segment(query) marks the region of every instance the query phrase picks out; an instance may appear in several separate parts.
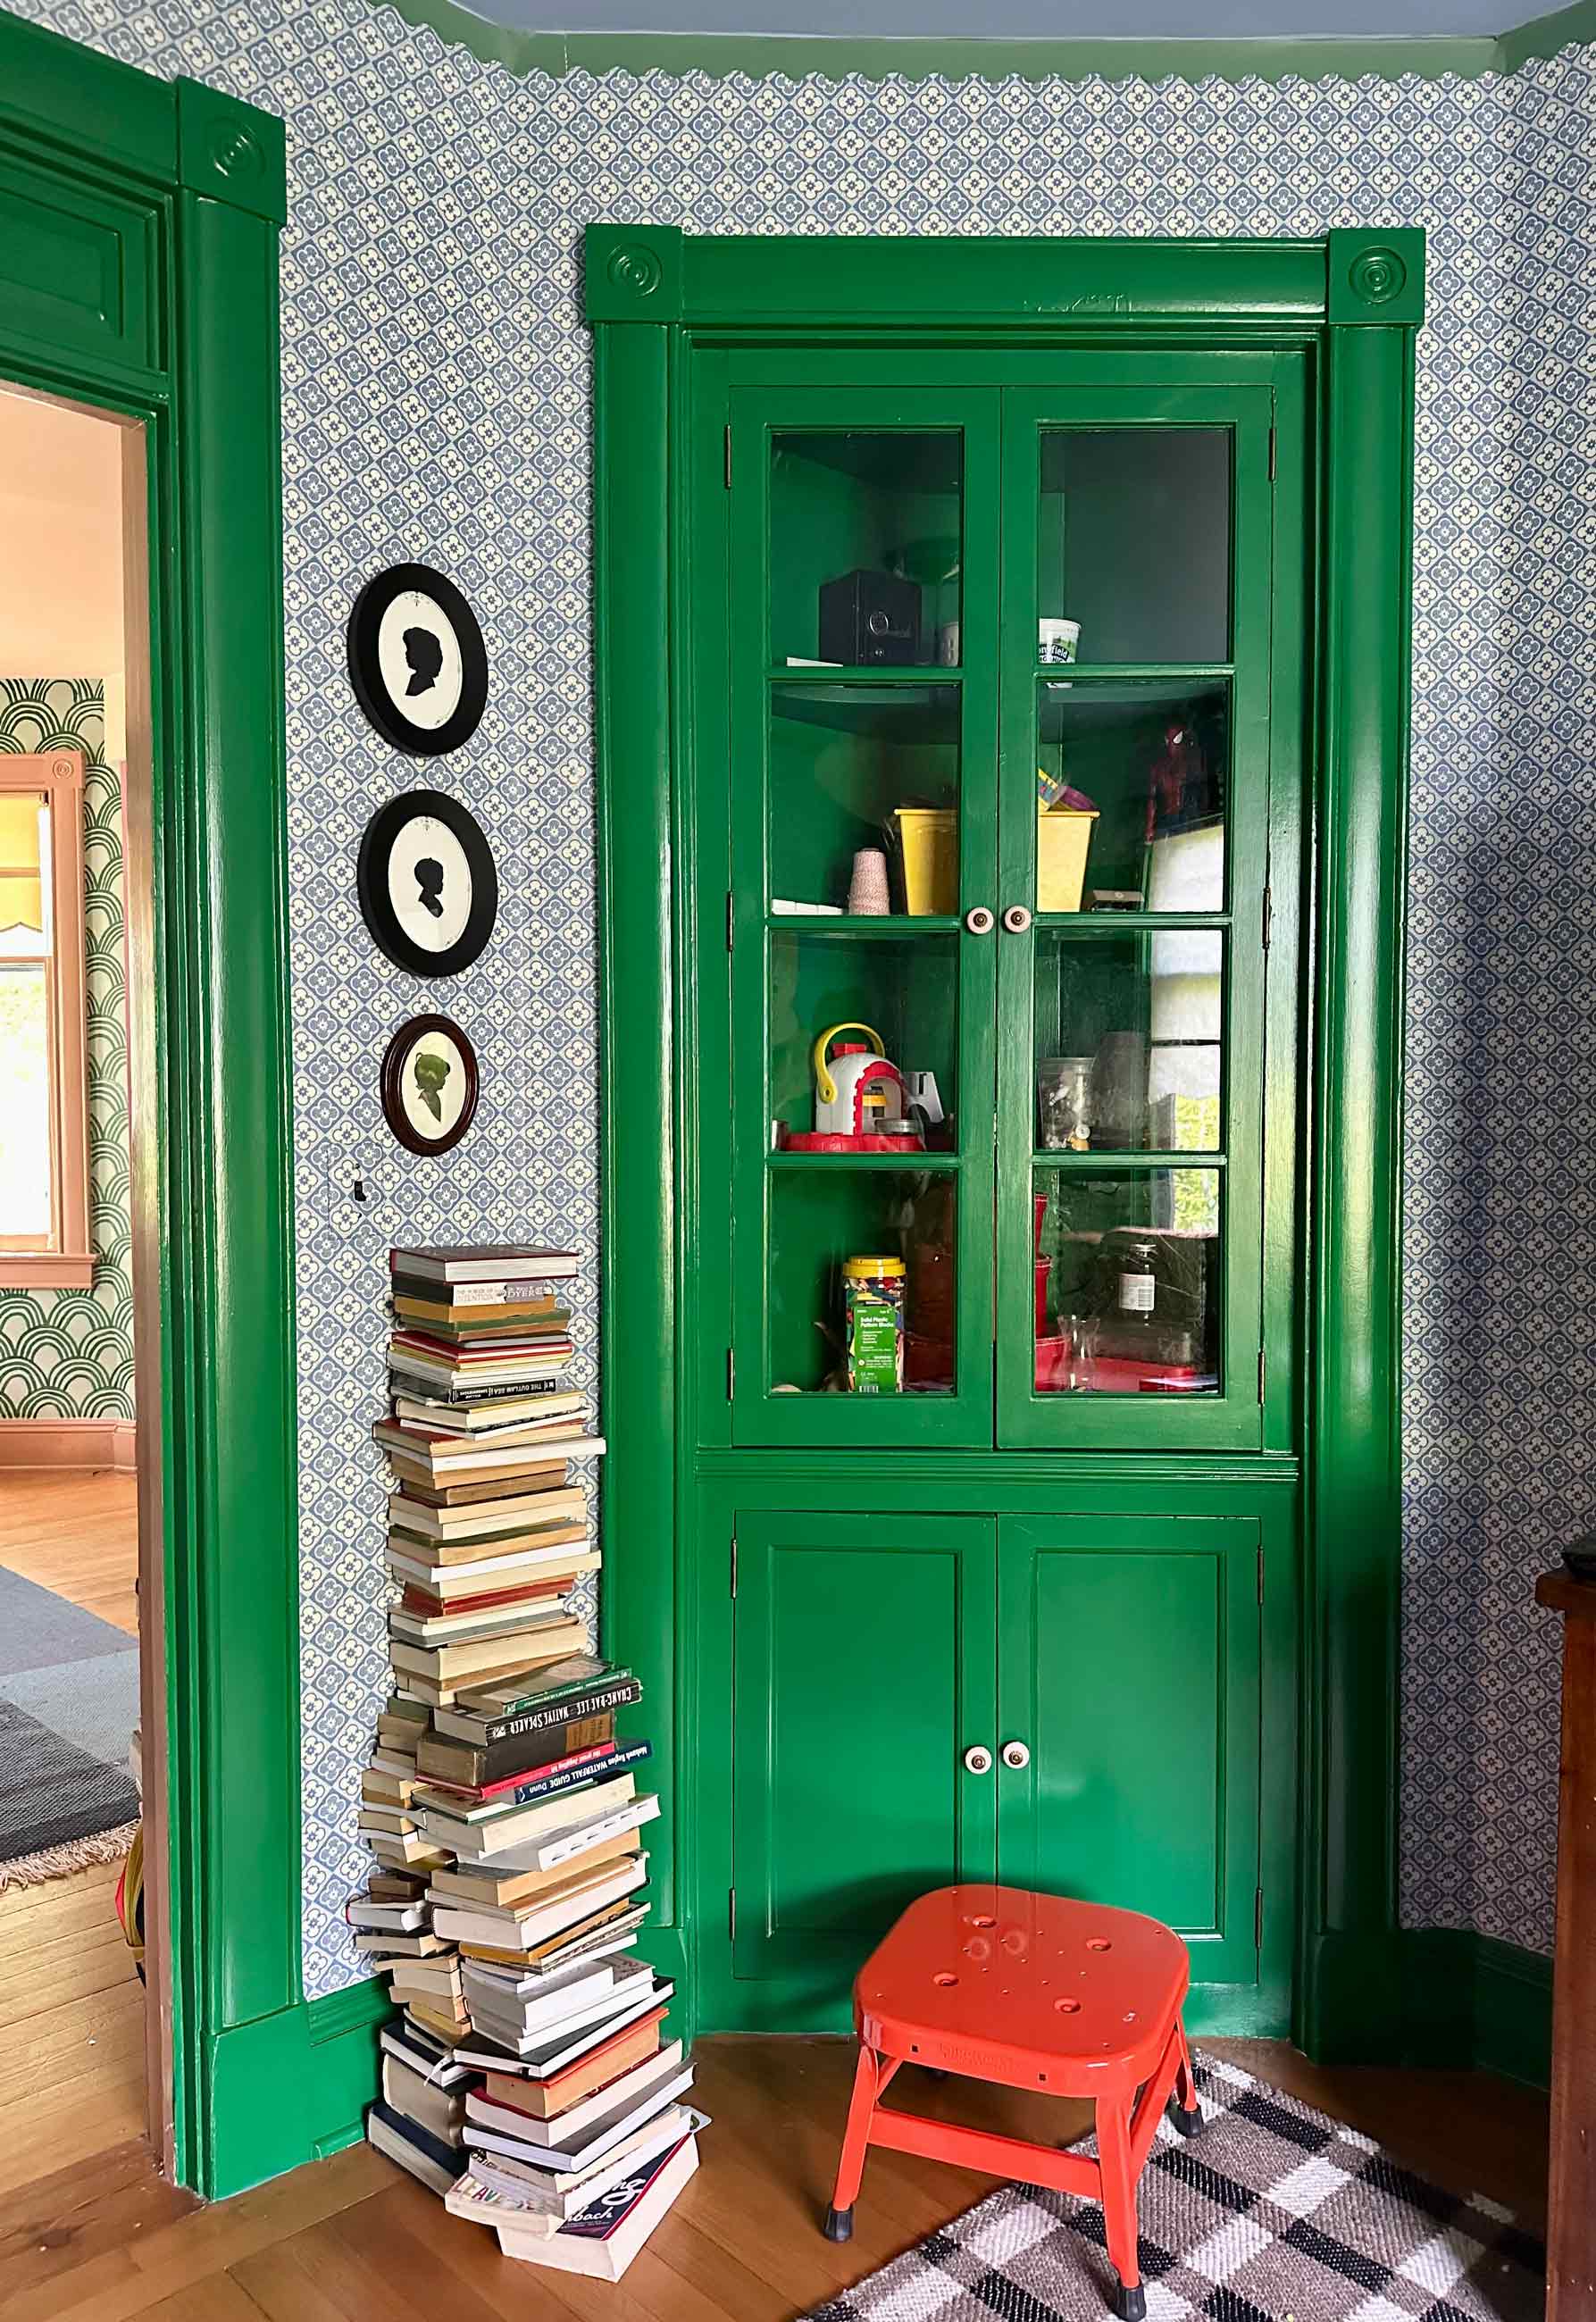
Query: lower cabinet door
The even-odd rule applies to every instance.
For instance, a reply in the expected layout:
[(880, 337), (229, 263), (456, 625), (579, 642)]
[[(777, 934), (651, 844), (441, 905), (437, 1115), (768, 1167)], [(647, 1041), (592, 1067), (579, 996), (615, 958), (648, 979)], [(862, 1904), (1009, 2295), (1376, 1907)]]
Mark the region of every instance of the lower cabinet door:
[[(995, 1869), (996, 1522), (990, 1518), (899, 1513), (888, 1507), (819, 1514), (743, 1511), (737, 1519), (734, 1732), (734, 1973), (740, 1978), (790, 1980), (794, 2003), (844, 2007), (853, 1976), (880, 1935), (917, 1895), (962, 1878), (990, 1879)], [(977, 1744), (988, 1751), (987, 1771), (968, 1771), (963, 1755)]]
[(1260, 1526), (1251, 1519), (1075, 1515), (999, 1520), (999, 1748), (1026, 1762), (999, 1765), (999, 1877), (1008, 1883), (1144, 1911), (1175, 1927), (1190, 1943), (1193, 1984), (1253, 1985), (1258, 1980), (1257, 1910), (1260, 1852), (1261, 1614), (1258, 1600)]

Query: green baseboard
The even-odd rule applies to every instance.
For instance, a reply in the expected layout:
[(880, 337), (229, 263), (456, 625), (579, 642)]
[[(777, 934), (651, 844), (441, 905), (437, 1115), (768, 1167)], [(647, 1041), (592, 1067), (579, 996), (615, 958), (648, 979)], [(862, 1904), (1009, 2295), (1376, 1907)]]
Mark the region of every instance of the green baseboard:
[[(211, 2134), (199, 2189), (210, 2199), (223, 2199), (315, 2158), (324, 2158), (360, 2139), (366, 2109), (378, 2091), (380, 2027), (395, 2012), (380, 1980), (369, 1980), (226, 2032), (214, 2043), (211, 2061)], [(671, 2031), (687, 2043), (693, 2037), (692, 1979), (687, 1972), (687, 1943), (679, 1928), (646, 1928), (640, 1949), (661, 1973), (675, 1981)]]
[(1304, 1964), (1292, 2034), (1298, 2045), (1315, 2061), (1328, 2064), (1390, 2063), (1400, 2056), (1402, 2035), (1402, 1961), (1400, 1938), (1394, 1931), (1326, 1930), (1311, 1943)]
[(393, 2011), (381, 1984), (369, 1981), (228, 2030), (213, 2040), (210, 2059), (209, 2135), (201, 2160), (199, 2189), (210, 2199), (223, 2199), (351, 2143), (361, 2132), (363, 2113), (378, 2089), (378, 2026)]
[[(1327, 1936), (1318, 1946), (1300, 2040), (1319, 2061), (1476, 2069), (1545, 2089), (1550, 2072), (1552, 1962), (1541, 1955), (1468, 1931), (1409, 1930), (1385, 1943)], [(228, 2031), (213, 2043), (210, 2080), (212, 2131), (200, 2189), (214, 2199), (234, 2193), (357, 2141), (378, 2081), (378, 2030), (393, 2011), (382, 1984), (370, 1980)], [(689, 1972), (689, 1946), (681, 1928), (648, 1929), (644, 1953), (677, 1987), (672, 2027), (687, 2043), (694, 2037), (698, 1975)], [(743, 1986), (726, 2007), (707, 1997), (716, 2030), (772, 2030), (771, 1993)], [(783, 2028), (851, 2030), (845, 2001), (832, 2013), (782, 2012)], [(1220, 2006), (1194, 2028), (1235, 2034), (1263, 2030)]]
[(1544, 2089), (1550, 2082), (1553, 1963), (1549, 1958), (1470, 1931), (1409, 1930), (1402, 1938), (1404, 2016), (1402, 2060), (1421, 2065), (1473, 2067)]

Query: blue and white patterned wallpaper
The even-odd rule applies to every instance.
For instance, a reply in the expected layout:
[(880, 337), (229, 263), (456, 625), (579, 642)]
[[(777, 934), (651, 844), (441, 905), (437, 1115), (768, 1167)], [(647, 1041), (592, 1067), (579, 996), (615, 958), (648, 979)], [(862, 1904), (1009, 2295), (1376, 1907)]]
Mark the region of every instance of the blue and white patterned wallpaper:
[[(1555, 1638), (1528, 1604), (1532, 1576), (1581, 1516), (1595, 1406), (1596, 1197), (1589, 1190), (1596, 941), (1582, 900), (1596, 857), (1588, 637), (1593, 587), (1591, 52), (1477, 81), (1000, 83), (507, 75), (359, 0), (261, 0), (226, 13), (200, 0), (26, 0), (27, 12), (155, 71), (197, 75), (288, 116), (291, 219), (284, 247), (291, 913), (300, 1266), (306, 1979), (313, 1995), (353, 1979), (338, 1907), (363, 1862), (352, 1842), (355, 1778), (385, 1671), (373, 1528), (379, 1492), (366, 1429), (380, 1392), (381, 1255), (415, 1232), (561, 1232), (592, 1248), (596, 1184), (588, 602), (588, 348), (576, 304), (581, 227), (592, 218), (667, 220), (698, 232), (1313, 234), (1331, 225), (1420, 223), (1430, 232), (1430, 315), (1419, 353), (1408, 1281), (1404, 1915), (1547, 1945), (1556, 1759)], [(395, 1022), (430, 996), (371, 951), (355, 913), (353, 850), (371, 806), (419, 778), (366, 728), (343, 681), (342, 620), (359, 581), (397, 556), (436, 562), (474, 596), (493, 656), (493, 694), (475, 741), (428, 776), (475, 805), (498, 844), (505, 897), (500, 935), (447, 998), (485, 1058), (479, 1125), (436, 1171), (399, 1158), (379, 1124), (371, 1070)], [(346, 1195), (357, 1167), (377, 1189), (363, 1212)]]

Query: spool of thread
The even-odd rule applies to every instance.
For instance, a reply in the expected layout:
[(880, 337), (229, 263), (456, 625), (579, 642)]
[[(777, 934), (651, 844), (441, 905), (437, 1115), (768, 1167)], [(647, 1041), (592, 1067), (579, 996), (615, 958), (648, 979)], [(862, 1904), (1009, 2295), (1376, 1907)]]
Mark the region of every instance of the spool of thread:
[(854, 854), (846, 908), (849, 915), (885, 916), (890, 913), (887, 864), (884, 852), (877, 848), (864, 848)]

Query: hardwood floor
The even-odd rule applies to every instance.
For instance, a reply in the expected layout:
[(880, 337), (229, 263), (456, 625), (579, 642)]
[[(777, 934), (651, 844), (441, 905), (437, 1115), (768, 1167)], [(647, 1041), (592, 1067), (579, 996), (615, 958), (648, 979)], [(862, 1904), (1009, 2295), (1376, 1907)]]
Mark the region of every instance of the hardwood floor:
[[(50, 2174), (68, 2171), (81, 2199), (85, 2163), (97, 2186), (112, 2154), (116, 2185), (157, 2181), (144, 2133), (144, 1993), (116, 1918), (113, 1894), (121, 1866), (111, 1863), (33, 1886), (0, 1888), (0, 2216), (9, 2216), (3, 2200)], [(117, 1473), (28, 1474), (0, 1472), (0, 1563), (137, 1637), (136, 1480)]]
[(55, 1592), (135, 1637), (138, 1632), (136, 1479), (132, 1475), (107, 1472), (55, 1474), (0, 1471), (0, 1564)]
[(0, 1891), (0, 2195), (49, 2171), (86, 2162), (142, 2135), (144, 2127), (143, 1991), (114, 1914), (114, 1891), (120, 1865), (97, 1865), (63, 1879)]
[[(0, 2199), (0, 2316), (10, 2322), (117, 2322), (141, 2316), (177, 2322), (790, 2322), (979, 2199), (990, 2180), (890, 2153), (871, 2153), (852, 2244), (837, 2249), (817, 2231), (834, 2166), (853, 2058), (846, 2043), (734, 2038), (700, 2043), (699, 2098), (713, 2116), (698, 2175), (617, 2288), (547, 2273), (502, 2258), (485, 2230), (448, 2217), (435, 2198), (361, 2145), (203, 2212), (143, 2173), (131, 2147)], [(1545, 2099), (1510, 2084), (1460, 2074), (1318, 2070), (1277, 2043), (1215, 2042), (1211, 2045), (1386, 2142), (1400, 2159), (1455, 2187), (1490, 2193), (1539, 2226), (1545, 2166)], [(935, 2086), (905, 2075), (905, 2100), (1020, 2134), (1069, 2136), (1084, 2125), (1084, 2108), (950, 2082)]]

